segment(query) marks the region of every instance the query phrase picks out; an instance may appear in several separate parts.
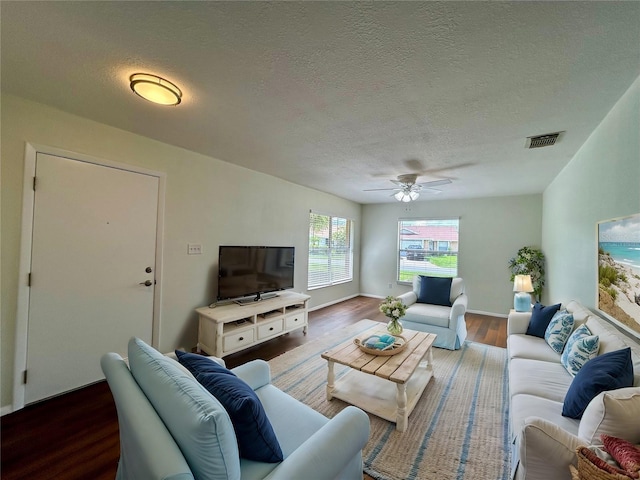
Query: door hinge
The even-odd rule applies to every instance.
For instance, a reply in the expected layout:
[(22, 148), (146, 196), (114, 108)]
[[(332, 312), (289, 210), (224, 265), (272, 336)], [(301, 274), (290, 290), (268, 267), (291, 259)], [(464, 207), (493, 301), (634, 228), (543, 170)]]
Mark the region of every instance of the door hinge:
[(33, 189), (35, 192), (36, 188), (36, 178), (34, 175), (33, 180)]
[(29, 371), (25, 370), (23, 372), (23, 384), (27, 384), (27, 372)]
[(32, 274), (30, 273), (28, 273), (28, 286), (31, 287), (32, 278)]

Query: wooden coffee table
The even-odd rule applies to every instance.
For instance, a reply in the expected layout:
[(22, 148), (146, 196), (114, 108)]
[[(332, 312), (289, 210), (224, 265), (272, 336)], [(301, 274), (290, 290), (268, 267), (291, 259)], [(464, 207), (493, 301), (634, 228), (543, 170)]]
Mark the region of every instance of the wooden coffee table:
[[(437, 335), (409, 330), (404, 330), (402, 335), (408, 342), (407, 347), (399, 353), (389, 356), (381, 356), (368, 354), (359, 349), (354, 343), (354, 338), (349, 339), (329, 351), (324, 352), (321, 356), (328, 361), (328, 371), (326, 392), (328, 400), (337, 398), (356, 406), (374, 415), (395, 423), (397, 431), (404, 432), (408, 425), (408, 418), (433, 375), (432, 345)], [(362, 340), (374, 334), (387, 333), (385, 324), (379, 323), (356, 337)], [(336, 381), (334, 370), (335, 362), (347, 366), (352, 369)]]

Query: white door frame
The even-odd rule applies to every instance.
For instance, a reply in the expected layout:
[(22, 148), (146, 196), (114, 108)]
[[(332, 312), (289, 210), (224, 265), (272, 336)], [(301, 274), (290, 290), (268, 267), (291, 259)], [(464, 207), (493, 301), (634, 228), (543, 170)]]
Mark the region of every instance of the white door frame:
[(37, 153), (48, 154), (74, 160), (157, 177), (159, 181), (156, 243), (155, 274), (156, 284), (154, 290), (152, 327), (152, 346), (157, 348), (159, 341), (161, 315), (163, 240), (164, 206), (166, 182), (166, 173), (153, 171), (134, 166), (102, 159), (57, 148), (35, 144), (27, 143), (25, 149), (22, 209), (22, 222), (20, 246), (19, 273), (16, 324), (12, 412), (24, 408), (26, 387), (23, 381), (23, 376), (27, 366), (27, 353), (30, 287), (28, 285), (28, 277), (31, 267), (31, 258), (35, 193), (33, 186), (35, 174)]

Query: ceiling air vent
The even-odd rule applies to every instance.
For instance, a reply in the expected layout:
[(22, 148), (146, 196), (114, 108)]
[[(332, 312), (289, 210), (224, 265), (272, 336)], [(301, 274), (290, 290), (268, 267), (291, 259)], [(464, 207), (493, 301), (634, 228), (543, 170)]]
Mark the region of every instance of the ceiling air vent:
[(530, 148), (528, 149), (550, 146), (554, 145), (562, 132), (554, 132), (556, 133), (551, 133), (537, 136), (527, 137), (525, 148)]

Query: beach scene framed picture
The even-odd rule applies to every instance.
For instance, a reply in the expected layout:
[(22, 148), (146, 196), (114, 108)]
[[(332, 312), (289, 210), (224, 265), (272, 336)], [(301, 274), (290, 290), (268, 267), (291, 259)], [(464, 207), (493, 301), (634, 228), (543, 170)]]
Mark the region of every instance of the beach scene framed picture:
[(598, 237), (598, 279), (597, 308), (632, 332), (635, 336), (640, 337), (640, 213), (634, 215), (602, 221), (597, 223)]

